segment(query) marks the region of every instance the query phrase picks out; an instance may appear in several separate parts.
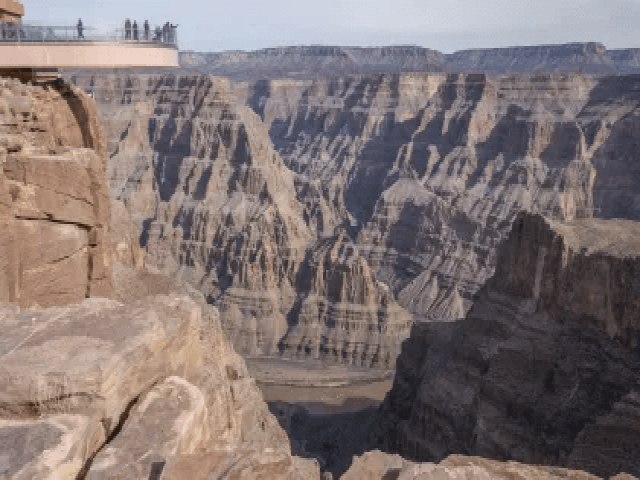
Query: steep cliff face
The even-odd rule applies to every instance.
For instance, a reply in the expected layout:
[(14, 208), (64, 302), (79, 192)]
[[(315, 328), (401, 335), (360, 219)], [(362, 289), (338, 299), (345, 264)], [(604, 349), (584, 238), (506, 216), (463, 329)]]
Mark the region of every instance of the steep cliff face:
[(506, 235), (518, 210), (538, 211), (562, 219), (592, 216), (638, 218), (636, 162), (638, 81), (637, 77), (596, 77), (570, 75), (489, 77), (484, 75), (404, 74), (311, 81), (282, 80), (238, 85), (237, 92), (269, 125), (271, 138), (286, 164), (298, 174), (296, 185), (299, 200), (309, 205), (310, 223), (322, 231), (331, 231), (337, 224), (350, 224), (360, 251), (374, 269), (379, 279), (388, 284), (403, 306), (419, 316), (434, 319), (459, 318), (469, 307), (474, 294), (493, 273), (497, 245)]
[[(77, 79), (84, 88), (93, 90), (108, 129), (111, 191), (118, 209), (139, 226), (142, 255), (136, 252), (137, 236), (127, 231), (119, 238), (118, 251), (137, 260), (143, 255), (146, 268), (175, 275), (197, 287), (209, 301), (219, 307), (224, 327), (237, 349), (248, 355), (272, 355), (284, 348), (315, 357), (330, 358), (342, 362), (385, 366), (393, 364), (400, 340), (408, 335), (407, 314), (394, 303), (392, 295), (379, 293), (377, 280), (362, 258), (353, 274), (355, 290), (343, 290), (324, 303), (340, 306), (341, 311), (317, 315), (314, 338), (299, 337), (299, 325), (308, 321), (297, 316), (300, 306), (309, 295), (323, 296), (324, 292), (312, 292), (310, 276), (334, 275), (335, 265), (321, 262), (312, 275), (304, 258), (321, 257), (316, 240), (322, 228), (315, 219), (318, 215), (316, 203), (298, 198), (294, 184), (300, 180), (285, 165), (273, 146), (263, 123), (251, 109), (238, 105), (227, 80), (207, 77), (138, 77)], [(362, 329), (375, 329), (379, 334), (366, 336), (344, 326), (349, 315), (362, 316), (363, 309), (369, 309)], [(380, 352), (384, 357), (391, 356), (391, 360), (352, 359), (356, 349), (378, 350), (381, 344), (392, 353)], [(346, 345), (325, 347), (339, 336)], [(316, 347), (309, 349), (304, 342), (310, 342)]]
[(37, 305), (46, 306), (74, 303), (90, 296), (108, 296), (111, 291), (111, 251), (108, 234), (109, 224), (109, 200), (104, 171), (104, 141), (97, 125), (97, 115), (93, 106), (80, 92), (63, 86), (59, 89), (43, 89), (24, 85), (15, 80), (0, 79), (0, 302), (10, 302), (25, 306)]
[(638, 436), (640, 416), (637, 381), (640, 369), (637, 279), (640, 266), (640, 223), (620, 220), (580, 220), (567, 223), (550, 222), (539, 216), (523, 214), (515, 221), (511, 234), (501, 248), (496, 273), (481, 292), (466, 319), (453, 325), (417, 325), (400, 356), (394, 387), (386, 399), (383, 412), (393, 448), (411, 458), (437, 460), (451, 453), (475, 454), (492, 458), (574, 467), (600, 475), (611, 475), (621, 472), (640, 475)]
[[(302, 331), (300, 313), (313, 312), (310, 297), (322, 298), (311, 290), (306, 259), (320, 258), (323, 239), (344, 231), (368, 266), (357, 274), (374, 274), (376, 283), (386, 284), (401, 306), (422, 320), (450, 320), (464, 317), (476, 293), (495, 270), (497, 246), (506, 235), (516, 214), (523, 209), (558, 218), (607, 217), (639, 218), (637, 161), (639, 80), (635, 77), (595, 77), (580, 75), (505, 76), (425, 74), (350, 76), (331, 80), (278, 80), (230, 85), (225, 80), (202, 77), (164, 77), (144, 76), (77, 79), (84, 88), (93, 89), (108, 128), (111, 190), (119, 211), (139, 226), (139, 233), (124, 231), (118, 238), (118, 251), (137, 263), (143, 255), (135, 250), (141, 239), (148, 266), (178, 275), (199, 288), (220, 309), (225, 327), (237, 348), (250, 355), (269, 355), (283, 348), (289, 352), (341, 358), (320, 347), (325, 340), (315, 337), (307, 349), (309, 332), (321, 332), (325, 327)], [(333, 327), (334, 321), (321, 312), (316, 324)], [(407, 336), (407, 330), (384, 339), (382, 343)], [(354, 330), (347, 343), (361, 343)], [(344, 297), (340, 305), (359, 305)], [(368, 285), (364, 276), (354, 284)], [(241, 106), (245, 102), (258, 116)], [(399, 313), (396, 325), (404, 323)]]
[[(0, 303), (0, 440), (0, 477), (13, 479), (130, 478), (179, 478), (181, 472), (193, 472), (188, 478), (231, 478), (318, 479), (319, 471), (316, 462), (292, 457), (286, 435), (271, 415), (245, 365), (225, 336), (217, 309), (207, 305), (201, 294), (173, 279), (116, 265), (114, 276), (110, 264), (111, 245), (105, 239), (108, 228), (108, 196), (104, 165), (105, 150), (91, 99), (74, 89), (50, 90), (1, 79), (0, 84), (0, 112), (2, 116), (0, 179)], [(84, 298), (108, 293), (124, 302), (102, 298)]]
[[(293, 194), (293, 178), (271, 146), (260, 122), (250, 110), (233, 105), (226, 80), (201, 77), (139, 78), (132, 79), (109, 79), (116, 84), (98, 87), (98, 102), (108, 105), (103, 112), (109, 125), (111, 138), (117, 139), (111, 149), (112, 190), (124, 203), (129, 214), (141, 224), (141, 244), (146, 252), (145, 264), (148, 268), (177, 273), (200, 288), (208, 300), (219, 304), (224, 325), (238, 347), (250, 354), (272, 352), (287, 328), (285, 314), (293, 303), (295, 274), (311, 234), (303, 220), (304, 212)], [(124, 109), (116, 108), (124, 102)]]
[(310, 255), (300, 273), (301, 281), (299, 285), (304, 293), (292, 312), (296, 320), (282, 341), (284, 353), (298, 357), (310, 355), (314, 358), (327, 358), (354, 366), (392, 369), (399, 352), (399, 346), (410, 327), (412, 317), (396, 303), (388, 287), (377, 281), (373, 272), (366, 261), (344, 231), (339, 230), (336, 236), (319, 240), (310, 250)]

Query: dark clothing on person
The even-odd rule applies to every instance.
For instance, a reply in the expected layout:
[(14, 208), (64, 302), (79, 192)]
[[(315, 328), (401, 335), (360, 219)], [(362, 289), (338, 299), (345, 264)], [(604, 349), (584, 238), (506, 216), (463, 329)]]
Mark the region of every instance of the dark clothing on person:
[(169, 22), (166, 22), (163, 26), (162, 34), (163, 38), (162, 40), (164, 44), (169, 42), (170, 29), (170, 25)]
[(177, 39), (177, 33), (176, 28), (177, 30), (178, 25), (169, 24), (169, 43), (171, 44), (175, 44)]
[(125, 38), (126, 40), (130, 40), (131, 38), (131, 23), (129, 19), (126, 19), (125, 24)]
[(150, 28), (148, 20), (145, 20), (144, 25), (144, 40), (148, 41), (150, 37)]
[(7, 22), (3, 24), (3, 38), (10, 39), (16, 39), (18, 36), (18, 28), (16, 23), (12, 22)]
[(138, 29), (138, 25), (136, 21), (134, 19), (133, 26), (133, 40), (138, 41), (139, 37)]
[(163, 41), (162, 40), (162, 31), (161, 27), (157, 26), (156, 26), (154, 34), (154, 41), (159, 42)]
[(80, 19), (79, 18), (77, 25), (78, 40), (79, 39), (84, 39), (83, 30), (84, 29), (82, 20)]

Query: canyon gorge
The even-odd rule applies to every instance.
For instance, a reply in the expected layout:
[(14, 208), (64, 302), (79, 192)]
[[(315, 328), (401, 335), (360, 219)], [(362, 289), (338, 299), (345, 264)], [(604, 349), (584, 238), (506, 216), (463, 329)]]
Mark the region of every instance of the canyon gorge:
[[(597, 43), (459, 52), (448, 55), (415, 47), (364, 48), (302, 47), (207, 55), (182, 52), (183, 68), (175, 72), (67, 72), (66, 80), (41, 86), (0, 78), (0, 345), (0, 478), (303, 479), (630, 479), (640, 475), (640, 332), (638, 304), (640, 269), (640, 76), (633, 75), (635, 50), (607, 50)], [(273, 399), (294, 387), (310, 398), (305, 402)], [(327, 401), (341, 389), (364, 396)]]
[(231, 83), (220, 78), (191, 76), (76, 77), (77, 84), (93, 92), (109, 136), (109, 179), (113, 197), (138, 228), (125, 238), (140, 238), (146, 267), (185, 279), (220, 309), (223, 325), (238, 350), (249, 356), (279, 356), (392, 371), (402, 340), (408, 336), (412, 321), (455, 320), (465, 317), (475, 295), (494, 272), (498, 245), (506, 237), (518, 212), (526, 209), (559, 220), (594, 217), (638, 219), (639, 212), (634, 158), (638, 135), (637, 108), (640, 84), (635, 76), (602, 77), (558, 74), (522, 77), (467, 74), (403, 74), (358, 76), (316, 80), (282, 80)]

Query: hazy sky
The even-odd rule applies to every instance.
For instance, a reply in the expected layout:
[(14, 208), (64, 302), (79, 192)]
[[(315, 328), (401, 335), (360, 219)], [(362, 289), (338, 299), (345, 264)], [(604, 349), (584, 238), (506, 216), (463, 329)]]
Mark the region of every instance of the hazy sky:
[(22, 0), (26, 9), (26, 22), (61, 25), (75, 24), (80, 15), (86, 26), (119, 28), (125, 16), (142, 21), (147, 18), (154, 24), (170, 20), (179, 25), (180, 49), (211, 51), (235, 49), (255, 49), (273, 46), (310, 44), (361, 45), (414, 44), (449, 52), (464, 48), (586, 41), (601, 41), (609, 47), (640, 47), (640, 0), (226, 0)]

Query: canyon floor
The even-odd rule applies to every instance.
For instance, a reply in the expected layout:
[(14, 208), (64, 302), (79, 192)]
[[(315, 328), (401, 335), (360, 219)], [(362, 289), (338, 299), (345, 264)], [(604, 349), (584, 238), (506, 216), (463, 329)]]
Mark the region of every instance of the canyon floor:
[(320, 363), (314, 364), (307, 361), (297, 361), (259, 358), (247, 360), (247, 365), (271, 411), (289, 436), (292, 450), (297, 455), (318, 460), (323, 471), (331, 472), (338, 479), (349, 467), (354, 456), (362, 454), (376, 445), (375, 434), (378, 420), (377, 411), (393, 384), (393, 372), (381, 372)]

